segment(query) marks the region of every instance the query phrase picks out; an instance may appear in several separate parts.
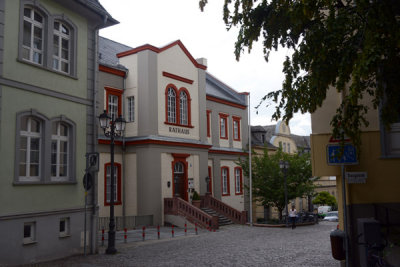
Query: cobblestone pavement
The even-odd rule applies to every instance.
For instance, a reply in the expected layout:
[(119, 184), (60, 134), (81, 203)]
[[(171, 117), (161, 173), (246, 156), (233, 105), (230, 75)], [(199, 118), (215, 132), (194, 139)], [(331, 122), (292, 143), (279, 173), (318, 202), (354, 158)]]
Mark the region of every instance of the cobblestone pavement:
[[(331, 254), (329, 232), (336, 228), (337, 223), (323, 222), (317, 225), (297, 227), (297, 229), (285, 228), (252, 227), (239, 225), (227, 226), (215, 232), (200, 231), (198, 235), (193, 234), (193, 229), (185, 236), (182, 229), (175, 229), (176, 233), (174, 238), (165, 236), (160, 240), (152, 240), (132, 242), (124, 244), (119, 237), (117, 244), (118, 253), (114, 255), (106, 255), (102, 247), (98, 255), (80, 256), (69, 257), (65, 259), (41, 264), (36, 266), (80, 266), (84, 267), (95, 266), (227, 266), (326, 266), (333, 266), (338, 267), (340, 263), (332, 258)], [(163, 232), (167, 233), (168, 228), (164, 228)]]

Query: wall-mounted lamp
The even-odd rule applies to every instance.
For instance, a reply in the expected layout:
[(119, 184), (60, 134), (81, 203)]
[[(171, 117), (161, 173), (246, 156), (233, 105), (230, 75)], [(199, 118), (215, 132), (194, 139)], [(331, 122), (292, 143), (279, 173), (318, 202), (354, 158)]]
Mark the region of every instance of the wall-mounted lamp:
[(171, 182), (169, 180), (167, 183), (167, 187), (170, 188), (171, 184)]

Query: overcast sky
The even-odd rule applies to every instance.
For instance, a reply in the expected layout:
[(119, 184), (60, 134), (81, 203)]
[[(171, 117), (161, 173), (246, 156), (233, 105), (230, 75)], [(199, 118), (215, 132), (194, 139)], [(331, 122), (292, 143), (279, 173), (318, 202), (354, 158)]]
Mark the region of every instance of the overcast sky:
[[(251, 92), (251, 125), (266, 125), (277, 124), (271, 120), (275, 103), (263, 104), (256, 115), (255, 106), (259, 103), (261, 98), (269, 92), (280, 89), (283, 82), (282, 63), (286, 55), (290, 55), (290, 51), (281, 48), (278, 52), (272, 52), (268, 63), (264, 60), (261, 42), (256, 44), (249, 55), (246, 50), (237, 63), (234, 54), (234, 45), (238, 31), (236, 27), (228, 32), (222, 18), (222, 10), (223, 0), (210, 0), (203, 13), (198, 6), (198, 0), (99, 0), (106, 9), (120, 24), (101, 30), (99, 35), (132, 47), (136, 47), (145, 44), (149, 44), (160, 47), (180, 39), (194, 58), (206, 58), (208, 62), (208, 67), (207, 71), (237, 91), (242, 92)], [(310, 114), (297, 114), (290, 122), (291, 133), (301, 135), (309, 135), (311, 131)]]

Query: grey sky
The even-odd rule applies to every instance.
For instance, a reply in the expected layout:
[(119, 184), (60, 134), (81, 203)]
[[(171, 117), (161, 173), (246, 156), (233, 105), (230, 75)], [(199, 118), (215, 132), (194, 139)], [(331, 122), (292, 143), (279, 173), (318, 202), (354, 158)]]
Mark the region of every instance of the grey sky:
[[(251, 92), (251, 125), (267, 125), (277, 123), (271, 120), (271, 116), (274, 111), (274, 103), (270, 103), (269, 107), (265, 107), (267, 103), (263, 104), (257, 115), (254, 108), (263, 96), (269, 92), (280, 88), (284, 77), (282, 71), (282, 63), (286, 55), (290, 55), (290, 51), (281, 48), (280, 51), (271, 53), (269, 63), (264, 60), (261, 42), (256, 44), (249, 55), (246, 50), (238, 63), (235, 59), (234, 53), (234, 45), (237, 34), (237, 28), (227, 31), (222, 18), (222, 10), (223, 0), (211, 0), (202, 13), (198, 6), (198, 0), (100, 0), (100, 2), (120, 24), (100, 31), (100, 35), (132, 47), (136, 47), (145, 44), (149, 44), (159, 47), (180, 39), (194, 58), (205, 57), (208, 61), (208, 71), (238, 92)], [(291, 132), (300, 135), (309, 135), (311, 130), (310, 114), (297, 114), (290, 122)]]

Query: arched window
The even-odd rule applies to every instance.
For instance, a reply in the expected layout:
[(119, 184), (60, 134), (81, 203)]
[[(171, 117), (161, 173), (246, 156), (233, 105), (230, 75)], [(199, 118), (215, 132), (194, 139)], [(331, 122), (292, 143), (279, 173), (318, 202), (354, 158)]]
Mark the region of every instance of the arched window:
[(173, 87), (169, 87), (168, 89), (167, 98), (167, 113), (168, 111), (167, 117), (167, 121), (170, 123), (176, 123), (176, 93), (174, 88)]
[(51, 174), (52, 180), (60, 181), (68, 179), (69, 155), (70, 151), (69, 150), (69, 142), (70, 144), (69, 135), (69, 128), (66, 124), (59, 122), (54, 122), (52, 126), (51, 149)]
[(34, 9), (29, 7), (25, 7), (23, 13), (23, 29), (22, 58), (40, 65), (43, 63), (43, 49), (44, 39), (43, 41), (44, 33), (44, 17), (38, 12)]
[(70, 73), (70, 56), (71, 52), (70, 41), (71, 37), (70, 36), (71, 31), (69, 27), (64, 23), (60, 21), (54, 21), (53, 40), (53, 69), (66, 73)]
[(21, 181), (40, 181), (41, 170), (40, 165), (41, 165), (42, 130), (43, 127), (41, 121), (31, 116), (25, 116), (21, 118), (20, 132), (19, 163), (19, 177)]
[(189, 124), (188, 123), (188, 99), (187, 95), (185, 91), (181, 91), (180, 94), (180, 124), (185, 125)]
[(180, 162), (176, 162), (174, 166), (174, 174), (180, 174), (184, 173), (184, 168), (183, 163)]

